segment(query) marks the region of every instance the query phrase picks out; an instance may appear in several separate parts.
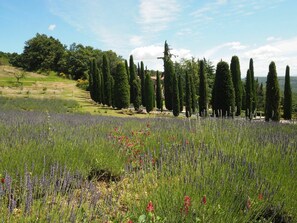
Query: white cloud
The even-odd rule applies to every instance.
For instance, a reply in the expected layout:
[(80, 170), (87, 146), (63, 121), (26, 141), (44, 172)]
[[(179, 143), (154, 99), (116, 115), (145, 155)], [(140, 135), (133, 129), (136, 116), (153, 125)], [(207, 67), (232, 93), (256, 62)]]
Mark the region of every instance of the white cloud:
[(53, 31), (56, 27), (56, 25), (55, 24), (51, 24), (48, 26), (48, 30)]
[(282, 39), (279, 37), (269, 36), (269, 38), (268, 36), (266, 40), (270, 42), (274, 41), (278, 41)]
[(132, 36), (129, 41), (132, 46), (138, 46), (143, 44), (143, 37), (141, 36)]
[(139, 11), (140, 15), (139, 22), (143, 27), (143, 30), (147, 32), (158, 32), (163, 30), (167, 28), (169, 22), (170, 22), (176, 19), (177, 15), (177, 14), (180, 10), (180, 7), (176, 0), (140, 0)]
[(224, 52), (236, 51), (240, 51), (248, 48), (247, 46), (243, 45), (239, 42), (228, 42), (214, 47), (206, 51), (203, 56), (207, 58), (210, 58), (219, 53), (220, 53), (220, 51), (224, 49)]

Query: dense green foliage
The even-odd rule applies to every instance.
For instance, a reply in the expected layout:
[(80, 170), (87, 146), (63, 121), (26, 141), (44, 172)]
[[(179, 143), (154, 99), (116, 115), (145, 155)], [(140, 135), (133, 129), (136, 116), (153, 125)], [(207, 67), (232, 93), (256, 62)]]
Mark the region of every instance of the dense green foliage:
[(283, 107), (284, 113), (284, 119), (289, 120), (291, 120), (292, 116), (292, 93), (290, 79), (290, 68), (288, 65), (286, 68), (285, 80), (284, 93), (284, 103)]
[(141, 85), (142, 105), (145, 106), (146, 106), (145, 101), (146, 100), (145, 97), (146, 92), (145, 91), (145, 76), (144, 65), (143, 61), (141, 61), (140, 70), (140, 75)]
[(250, 59), (249, 68), (251, 76), (252, 93), (251, 95), (252, 101), (252, 114), (254, 114), (257, 108), (257, 101), (256, 86), (254, 72), (253, 60), (252, 58)]
[(105, 53), (103, 56), (103, 62), (102, 71), (103, 81), (104, 81), (102, 85), (103, 91), (104, 92), (102, 96), (103, 96), (103, 104), (110, 106), (112, 105), (112, 99), (111, 82), (111, 78), (110, 69), (109, 60)]
[(138, 76), (133, 80), (132, 85), (132, 92), (134, 96), (134, 98), (133, 105), (135, 110), (138, 111), (140, 107), (141, 103), (141, 82), (139, 77)]
[(115, 106), (117, 109), (128, 108), (130, 104), (130, 89), (126, 71), (125, 66), (122, 62), (117, 65), (117, 74), (114, 78), (114, 96)]
[(235, 98), (236, 113), (235, 114), (236, 116), (240, 116), (242, 107), (242, 88), (241, 75), (239, 59), (237, 56), (233, 56), (231, 60), (230, 71), (231, 69), (232, 80), (234, 88)]
[(173, 76), (173, 90), (172, 101), (172, 105), (173, 115), (177, 117), (178, 115), (179, 117), (180, 109), (180, 102), (179, 89), (178, 78), (176, 73), (174, 73)]
[(148, 113), (152, 111), (154, 106), (154, 92), (153, 83), (151, 78), (149, 74), (150, 73), (146, 73), (145, 78), (145, 100), (146, 110)]
[(129, 73), (130, 77), (129, 75), (130, 92), (130, 99), (131, 103), (135, 103), (134, 102), (136, 95), (134, 95), (133, 88), (133, 82), (136, 78), (135, 64), (134, 63), (133, 55), (130, 55), (129, 64)]
[(186, 86), (185, 99), (186, 115), (186, 117), (191, 117), (192, 113), (192, 89), (191, 85), (192, 86), (190, 74), (187, 71), (186, 73), (186, 78), (185, 76), (186, 83), (185, 88)]
[(269, 66), (269, 71), (267, 76), (266, 89), (265, 109), (265, 120), (268, 121), (271, 119), (273, 121), (279, 121), (280, 119), (280, 91), (278, 82), (277, 75), (276, 67), (274, 62), (271, 62)]
[(180, 106), (179, 111), (181, 112), (183, 111), (184, 101), (184, 96), (183, 85), (184, 87), (182, 76), (180, 73), (178, 76), (178, 84), (179, 98), (179, 102)]
[(163, 109), (162, 91), (161, 85), (161, 81), (160, 76), (158, 71), (157, 70), (156, 77), (156, 107), (162, 111)]
[(199, 99), (199, 110), (200, 116), (207, 116), (208, 114), (208, 89), (207, 78), (206, 73), (204, 60), (200, 60), (202, 61), (199, 61)]
[(214, 85), (213, 98), (213, 109), (217, 117), (218, 116), (229, 116), (233, 115), (234, 109), (235, 100), (234, 89), (228, 63), (222, 61), (217, 64), (217, 65), (215, 81)]

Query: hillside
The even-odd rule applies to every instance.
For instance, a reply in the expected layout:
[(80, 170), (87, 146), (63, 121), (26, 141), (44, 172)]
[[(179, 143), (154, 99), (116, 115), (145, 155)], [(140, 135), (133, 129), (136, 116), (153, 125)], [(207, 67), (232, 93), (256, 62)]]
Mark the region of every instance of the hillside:
[[(292, 92), (297, 93), (297, 76), (291, 76), (290, 79), (291, 77), (291, 82)], [(283, 76), (279, 76), (278, 78), (281, 91), (283, 92), (284, 91), (285, 77)], [(263, 83), (264, 87), (266, 85), (266, 81), (267, 77), (255, 77), (255, 79), (258, 79), (259, 83)]]

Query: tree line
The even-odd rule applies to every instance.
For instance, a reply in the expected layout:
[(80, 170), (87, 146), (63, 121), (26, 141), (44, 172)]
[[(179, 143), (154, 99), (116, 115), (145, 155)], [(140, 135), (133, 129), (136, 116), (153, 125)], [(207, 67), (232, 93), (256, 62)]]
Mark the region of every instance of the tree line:
[[(212, 115), (219, 117), (241, 116), (244, 110), (246, 118), (252, 119), (260, 111), (264, 112), (266, 120), (279, 121), (281, 116), (280, 92), (275, 63), (270, 62), (266, 85), (259, 84), (254, 75), (253, 59), (251, 58), (244, 82), (242, 79), (239, 59), (236, 55), (232, 57), (230, 65), (224, 61), (220, 61), (215, 68), (211, 61), (205, 59), (197, 60), (193, 58), (189, 60), (183, 59), (179, 62), (173, 62), (172, 57), (168, 43), (165, 41), (163, 54), (164, 72), (148, 71), (143, 62), (136, 64), (134, 62), (133, 55), (130, 55), (129, 61), (125, 60), (112, 51), (102, 51), (89, 46), (74, 43), (68, 47), (62, 44), (58, 39), (37, 33), (35, 37), (25, 42), (23, 54), (5, 54), (11, 64), (29, 71), (35, 71), (39, 72), (54, 71), (61, 75), (75, 80), (82, 79), (88, 80), (88, 87), (92, 101), (119, 109), (128, 107), (132, 104), (137, 112), (143, 105), (148, 113), (156, 108), (161, 111), (165, 108), (177, 116), (184, 111), (187, 118), (196, 113), (202, 116)], [(290, 69), (287, 65), (283, 106), (283, 118), (292, 119), (292, 93), (290, 83)]]

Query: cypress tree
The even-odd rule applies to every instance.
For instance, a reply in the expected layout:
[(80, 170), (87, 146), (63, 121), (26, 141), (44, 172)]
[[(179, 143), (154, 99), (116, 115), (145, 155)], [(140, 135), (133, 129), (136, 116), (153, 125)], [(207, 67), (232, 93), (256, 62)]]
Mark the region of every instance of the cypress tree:
[(242, 110), (246, 110), (246, 89), (245, 91), (246, 87), (245, 83), (242, 83)]
[(147, 106), (145, 104), (145, 77), (144, 64), (142, 60), (141, 62), (140, 73), (141, 87), (142, 103), (143, 106)]
[(147, 113), (148, 113), (153, 110), (154, 98), (154, 92), (153, 83), (149, 74), (150, 73), (146, 73), (145, 80), (145, 93), (146, 91), (145, 98), (146, 109)]
[(132, 87), (134, 98), (135, 96), (133, 104), (135, 110), (138, 111), (141, 104), (141, 83), (139, 77), (137, 77), (133, 80), (132, 85)]
[(235, 98), (234, 91), (231, 74), (230, 72), (228, 63), (222, 61), (217, 64), (217, 66), (215, 80), (214, 93), (213, 108), (216, 113), (217, 117), (220, 113), (223, 116), (227, 115), (228, 116), (232, 115), (234, 111)]
[(134, 103), (135, 97), (135, 95), (133, 93), (133, 89), (132, 85), (134, 84), (132, 84), (135, 78), (136, 78), (135, 67), (133, 57), (133, 55), (130, 55), (129, 66), (130, 64), (129, 69), (130, 77), (129, 81), (130, 87), (130, 100), (133, 104)]
[(130, 82), (130, 74), (129, 69), (128, 62), (129, 61), (125, 60), (125, 68), (127, 73), (128, 79), (129, 84)]
[(178, 76), (178, 83), (179, 99), (179, 104), (180, 106), (179, 111), (181, 112), (183, 111), (184, 101), (183, 85), (183, 81), (182, 76), (180, 73)]
[(267, 76), (266, 89), (265, 111), (265, 120), (268, 121), (270, 119), (274, 121), (279, 121), (280, 119), (280, 93), (278, 81), (277, 76), (276, 67), (274, 62), (271, 62), (269, 66), (269, 71)]
[(89, 86), (90, 96), (93, 101), (94, 99), (94, 80), (93, 82), (94, 76), (93, 61), (95, 59), (91, 60), (90, 59), (89, 70)]
[(292, 116), (292, 93), (290, 79), (290, 67), (288, 66), (286, 66), (285, 82), (284, 91), (284, 119), (287, 120), (291, 120)]
[(193, 74), (188, 77), (190, 77), (191, 89), (191, 106), (192, 106), (191, 108), (193, 113), (197, 112), (196, 111), (197, 103), (197, 99), (195, 85), (194, 76), (193, 78), (194, 74)]
[(185, 101), (186, 113), (186, 117), (191, 117), (192, 111), (192, 96), (191, 89), (192, 91), (191, 85), (192, 87), (191, 79), (187, 71), (186, 74), (186, 79), (185, 77), (186, 83), (185, 85), (186, 89)]
[(114, 88), (115, 82), (113, 76), (110, 76), (111, 90), (111, 104), (113, 108), (117, 107), (115, 105), (115, 93)]
[(233, 56), (231, 60), (231, 64), (230, 67), (232, 78), (234, 89), (235, 96), (236, 116), (238, 116), (241, 114), (242, 100), (242, 90), (241, 75), (239, 59), (237, 56)]
[(106, 55), (104, 53), (103, 58), (102, 72), (103, 74), (103, 81), (104, 81), (102, 85), (104, 89), (103, 99), (103, 103), (109, 106), (113, 105), (112, 104), (112, 96), (111, 81), (110, 66), (109, 61)]
[(207, 117), (208, 111), (208, 91), (207, 76), (206, 76), (204, 60), (200, 60), (202, 61), (199, 61), (199, 98), (199, 110), (200, 116), (206, 115)]
[(252, 109), (253, 109), (252, 106), (253, 106), (252, 101), (252, 93), (253, 95), (252, 86), (252, 79), (250, 70), (247, 70), (246, 83), (246, 91), (245, 89), (246, 97), (246, 117), (250, 119), (252, 119), (252, 112), (253, 114)]
[(118, 63), (116, 70), (117, 72), (115, 76), (114, 83), (114, 94), (115, 106), (117, 109), (128, 108), (130, 103), (130, 89), (129, 85), (126, 71), (125, 66), (121, 61), (120, 63)]
[(176, 74), (173, 74), (173, 84), (172, 88), (173, 86), (172, 102), (172, 106), (173, 114), (174, 116), (178, 116), (180, 112), (179, 94), (179, 92), (178, 79)]
[(163, 59), (164, 61), (164, 90), (165, 102), (165, 106), (168, 110), (172, 110), (172, 106), (173, 88), (173, 81), (174, 69), (173, 64), (170, 57), (169, 47), (166, 41), (165, 40), (164, 51), (164, 55)]
[(157, 73), (157, 78), (156, 82), (157, 80), (156, 87), (156, 102), (157, 108), (161, 110), (162, 111), (163, 104), (162, 99), (161, 85), (161, 81), (160, 76), (158, 70)]
[(93, 86), (94, 100), (95, 102), (99, 103), (103, 102), (101, 100), (101, 87), (100, 89), (101, 83), (101, 76), (98, 68), (97, 63), (94, 58), (93, 61), (93, 69), (92, 67), (94, 75), (93, 78)]
[(249, 68), (251, 76), (252, 90), (252, 112), (254, 115), (257, 105), (257, 100), (256, 87), (254, 73), (253, 59), (252, 58), (250, 59)]

